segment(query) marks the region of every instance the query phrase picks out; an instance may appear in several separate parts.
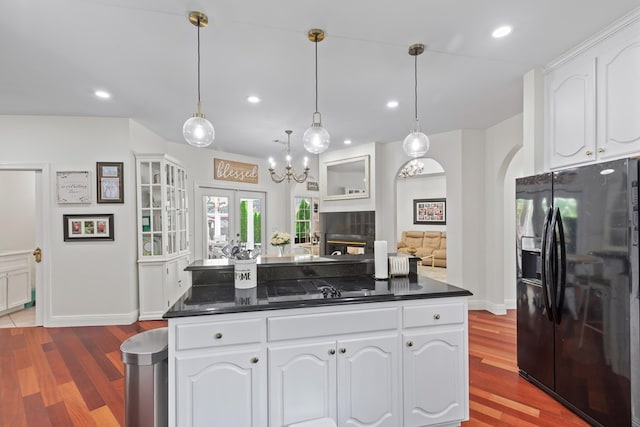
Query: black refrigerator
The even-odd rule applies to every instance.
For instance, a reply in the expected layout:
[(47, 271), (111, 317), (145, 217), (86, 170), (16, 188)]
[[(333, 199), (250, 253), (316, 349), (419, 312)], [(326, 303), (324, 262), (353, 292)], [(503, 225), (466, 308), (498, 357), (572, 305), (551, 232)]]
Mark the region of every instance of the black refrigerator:
[(640, 257), (638, 249), (638, 159), (623, 159), (614, 161), (521, 178), (516, 180), (517, 256), (517, 349), (520, 375), (545, 391), (593, 425), (612, 426), (640, 426), (640, 353), (638, 341), (640, 326), (638, 280)]

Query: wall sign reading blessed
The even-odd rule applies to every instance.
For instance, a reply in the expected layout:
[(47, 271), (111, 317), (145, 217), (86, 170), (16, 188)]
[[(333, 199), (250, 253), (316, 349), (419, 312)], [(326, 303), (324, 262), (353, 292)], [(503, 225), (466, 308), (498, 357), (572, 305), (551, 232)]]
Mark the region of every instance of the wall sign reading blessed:
[(257, 184), (258, 182), (258, 165), (214, 158), (214, 179), (229, 181), (250, 183)]

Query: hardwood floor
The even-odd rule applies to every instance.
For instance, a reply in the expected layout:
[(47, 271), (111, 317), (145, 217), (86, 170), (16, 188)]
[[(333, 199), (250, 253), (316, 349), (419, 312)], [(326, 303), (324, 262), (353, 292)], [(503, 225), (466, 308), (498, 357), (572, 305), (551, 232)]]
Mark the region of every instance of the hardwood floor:
[[(107, 427), (124, 425), (124, 371), (119, 348), (125, 339), (139, 332), (165, 326), (163, 321), (148, 321), (125, 326), (58, 328), (22, 328), (0, 329), (0, 426), (83, 426)], [(584, 426), (588, 425), (557, 402), (518, 376), (515, 351), (516, 347), (515, 310), (510, 310), (507, 316), (494, 316), (487, 312), (473, 311), (469, 313), (470, 383), (470, 420), (462, 426)]]

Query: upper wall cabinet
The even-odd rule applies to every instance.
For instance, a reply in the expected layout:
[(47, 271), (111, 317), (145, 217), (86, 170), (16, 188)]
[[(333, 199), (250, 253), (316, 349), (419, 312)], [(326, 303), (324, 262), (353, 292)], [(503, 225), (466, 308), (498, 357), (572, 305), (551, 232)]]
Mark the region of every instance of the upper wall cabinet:
[(546, 148), (548, 167), (552, 169), (607, 160), (640, 153), (640, 92), (640, 21), (636, 13), (635, 21), (627, 25), (619, 25), (618, 29), (602, 35), (597, 43), (547, 73), (545, 81), (546, 89)]

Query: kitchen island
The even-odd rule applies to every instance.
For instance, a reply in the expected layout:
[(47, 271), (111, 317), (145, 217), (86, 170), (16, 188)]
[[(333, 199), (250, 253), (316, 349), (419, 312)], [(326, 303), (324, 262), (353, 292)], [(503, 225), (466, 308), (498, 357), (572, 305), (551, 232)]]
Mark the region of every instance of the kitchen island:
[(198, 261), (189, 267), (201, 276), (193, 285), (164, 316), (169, 322), (169, 426), (285, 426), (306, 420), (327, 417), (334, 419), (339, 426), (398, 426), (457, 425), (468, 417), (468, 376), (467, 303), (468, 291), (414, 274), (385, 280), (374, 280), (370, 272), (374, 261), (364, 256), (338, 259), (277, 260), (258, 265), (258, 287), (251, 289), (235, 289), (228, 265), (198, 265)]

